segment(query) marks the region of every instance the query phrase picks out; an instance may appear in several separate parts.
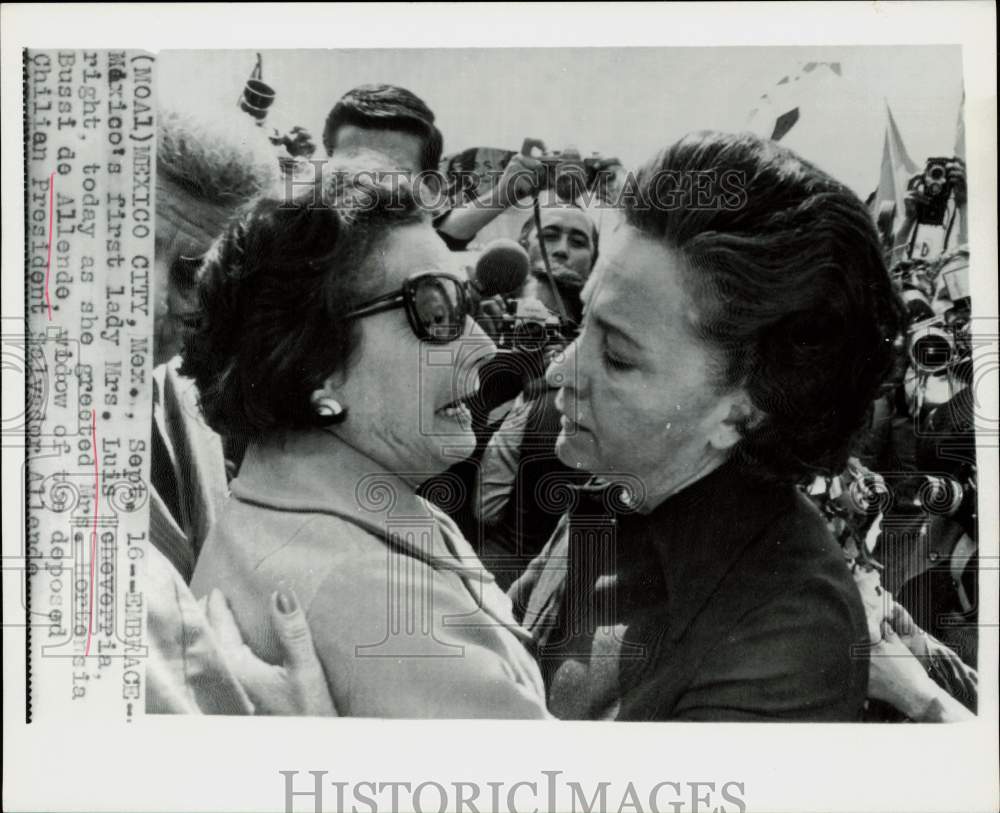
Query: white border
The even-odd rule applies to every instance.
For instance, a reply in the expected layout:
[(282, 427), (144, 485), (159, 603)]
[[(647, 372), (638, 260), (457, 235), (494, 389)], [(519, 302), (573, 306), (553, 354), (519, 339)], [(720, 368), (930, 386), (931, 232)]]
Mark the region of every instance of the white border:
[[(960, 726), (634, 725), (207, 719), (159, 719), (124, 725), (24, 727), (21, 709), (23, 637), (4, 634), (4, 810), (282, 810), (280, 769), (329, 770), (330, 778), (425, 781), (538, 779), (542, 769), (560, 769), (578, 781), (602, 779), (651, 785), (664, 780), (744, 780), (749, 811), (819, 810), (972, 811), (997, 809), (998, 793), (996, 630), (981, 646), (981, 716), (977, 722)], [(964, 66), (975, 311), (978, 316), (997, 316), (995, 6), (991, 3), (874, 3), (826, 4), (789, 3), (676, 5), (629, 4), (351, 5), (4, 5), (2, 9), (3, 186), (3, 316), (16, 316), (21, 305), (22, 226), (20, 80), (21, 47), (266, 48), (644, 45), (962, 44)], [(997, 453), (981, 439), (979, 451), (984, 552), (998, 553), (995, 502), (998, 480)], [(5, 449), (4, 515), (17, 517), (20, 498)], [(982, 589), (983, 607), (996, 609), (998, 602), (995, 567)]]

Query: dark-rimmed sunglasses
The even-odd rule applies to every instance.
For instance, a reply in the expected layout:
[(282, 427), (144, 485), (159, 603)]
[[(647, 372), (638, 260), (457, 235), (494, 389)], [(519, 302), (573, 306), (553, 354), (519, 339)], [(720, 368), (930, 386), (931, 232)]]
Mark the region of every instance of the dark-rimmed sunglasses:
[(446, 343), (457, 340), (464, 334), (467, 316), (473, 316), (473, 302), (470, 293), (470, 283), (445, 274), (421, 273), (406, 280), (399, 291), (376, 298), (359, 306), (345, 315), (345, 319), (357, 319), (401, 307), (405, 309), (412, 330), (419, 340), (435, 343)]

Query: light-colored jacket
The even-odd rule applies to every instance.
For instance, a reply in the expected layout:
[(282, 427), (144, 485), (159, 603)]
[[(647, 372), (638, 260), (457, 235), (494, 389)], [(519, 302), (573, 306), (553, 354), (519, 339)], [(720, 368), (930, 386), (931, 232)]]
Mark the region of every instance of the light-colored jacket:
[[(226, 467), (221, 438), (207, 426), (198, 406), (198, 391), (194, 381), (179, 374), (180, 357), (176, 356), (153, 370), (152, 470), (150, 497), (150, 538), (152, 543), (173, 565), (185, 582), (190, 581), (197, 556), (227, 492)], [(176, 501), (172, 510), (164, 498), (167, 491), (173, 492)]]
[(274, 590), (291, 587), (303, 604), (338, 713), (351, 716), (477, 718), (529, 718), (546, 716), (544, 688), (538, 667), (526, 648), (531, 638), (514, 620), (509, 598), (497, 587), (451, 519), (416, 495), (411, 486), (318, 428), (251, 445), (197, 563), (191, 589), (200, 597), (216, 586), (228, 597), (247, 644), (261, 659), (278, 662), (277, 642), (268, 622), (268, 603)]
[(174, 566), (154, 544), (147, 548), (143, 562), (149, 651), (146, 663), (146, 714), (207, 714), (230, 715), (253, 714), (254, 706), (228, 665), (205, 613)]

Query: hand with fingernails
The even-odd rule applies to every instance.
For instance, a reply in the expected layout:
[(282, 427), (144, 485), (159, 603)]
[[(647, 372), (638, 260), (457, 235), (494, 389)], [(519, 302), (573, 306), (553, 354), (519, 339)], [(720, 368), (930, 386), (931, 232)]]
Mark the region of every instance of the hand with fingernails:
[(228, 665), (254, 705), (257, 714), (282, 715), (337, 716), (321, 663), (316, 654), (308, 623), (293, 591), (280, 589), (271, 595), (270, 612), (272, 626), (277, 636), (282, 657), (281, 665), (269, 664), (258, 658), (244, 642), (234, 616), (225, 597), (218, 589), (213, 589), (208, 596), (206, 613)]

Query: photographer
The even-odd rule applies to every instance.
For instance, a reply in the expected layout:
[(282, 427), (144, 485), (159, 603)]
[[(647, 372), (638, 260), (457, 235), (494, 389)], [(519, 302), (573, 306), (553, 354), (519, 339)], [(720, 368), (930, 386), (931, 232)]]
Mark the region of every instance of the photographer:
[[(870, 709), (876, 719), (897, 719), (900, 711), (912, 719), (955, 719), (960, 709), (953, 700), (931, 703), (928, 673), (938, 687), (971, 711), (976, 709), (975, 670), (977, 662), (978, 505), (971, 348), (968, 250), (960, 248), (942, 255), (925, 258), (904, 256), (891, 267), (890, 276), (906, 307), (908, 326), (889, 391), (875, 402), (875, 414), (862, 456), (868, 466), (889, 478), (888, 499), (881, 511), (872, 557), (886, 564), (880, 576), (865, 575), (877, 583), (880, 597), (865, 605), (882, 609), (887, 623), (927, 669), (923, 670), (898, 655), (906, 650), (889, 634), (873, 637), (871, 697), (888, 702), (893, 710), (874, 705)], [(918, 175), (907, 197), (907, 219), (899, 233), (904, 251), (908, 232), (928, 217)], [(948, 178), (964, 225), (966, 208), (964, 171), (959, 161)], [(908, 636), (895, 622), (902, 617), (917, 634)]]
[(893, 565), (887, 572), (887, 585), (921, 626), (956, 650), (971, 667), (977, 661), (977, 638), (978, 502), (972, 374), (971, 301), (968, 294), (969, 254), (961, 248), (930, 263), (900, 262), (894, 270), (909, 308), (910, 322), (907, 334), (907, 368), (898, 389), (897, 406), (900, 416), (893, 437), (894, 446), (914, 462), (915, 473), (911, 479), (921, 533), (915, 545), (913, 534), (899, 533), (899, 527), (885, 529), (877, 554)]
[(965, 162), (956, 156), (950, 159), (929, 159), (925, 172), (912, 178), (905, 196), (903, 218), (894, 234), (892, 260), (897, 261), (910, 254), (916, 232), (922, 224), (943, 226), (948, 197), (953, 196), (955, 208), (952, 217), (958, 217), (958, 245), (968, 245), (967, 202), (968, 198)]
[(560, 305), (557, 301), (542, 257), (543, 243), (549, 263), (549, 271), (560, 294), (562, 305), (570, 309), (566, 316), (576, 323), (581, 319), (579, 296), (596, 260), (598, 247), (598, 230), (590, 216), (577, 204), (562, 200), (549, 191), (539, 195), (539, 219), (543, 227), (539, 236), (534, 214), (529, 215), (521, 227), (518, 243), (528, 254), (528, 273), (523, 283), (506, 297), (498, 296), (485, 298), (480, 304), (477, 318), (489, 335), (497, 337), (508, 300), (512, 299), (537, 301), (553, 314), (560, 314)]
[(549, 267), (558, 284), (576, 292), (567, 304), (575, 311), (573, 318), (578, 322), (581, 311), (579, 295), (597, 259), (599, 235), (596, 226), (584, 210), (575, 204), (559, 200), (553, 194), (540, 197), (541, 234), (533, 216), (528, 218), (522, 226), (519, 242), (528, 252), (532, 275), (527, 289), (521, 295), (535, 295), (553, 311), (558, 310), (550, 288), (545, 283), (546, 272), (542, 255), (543, 243), (549, 260)]

